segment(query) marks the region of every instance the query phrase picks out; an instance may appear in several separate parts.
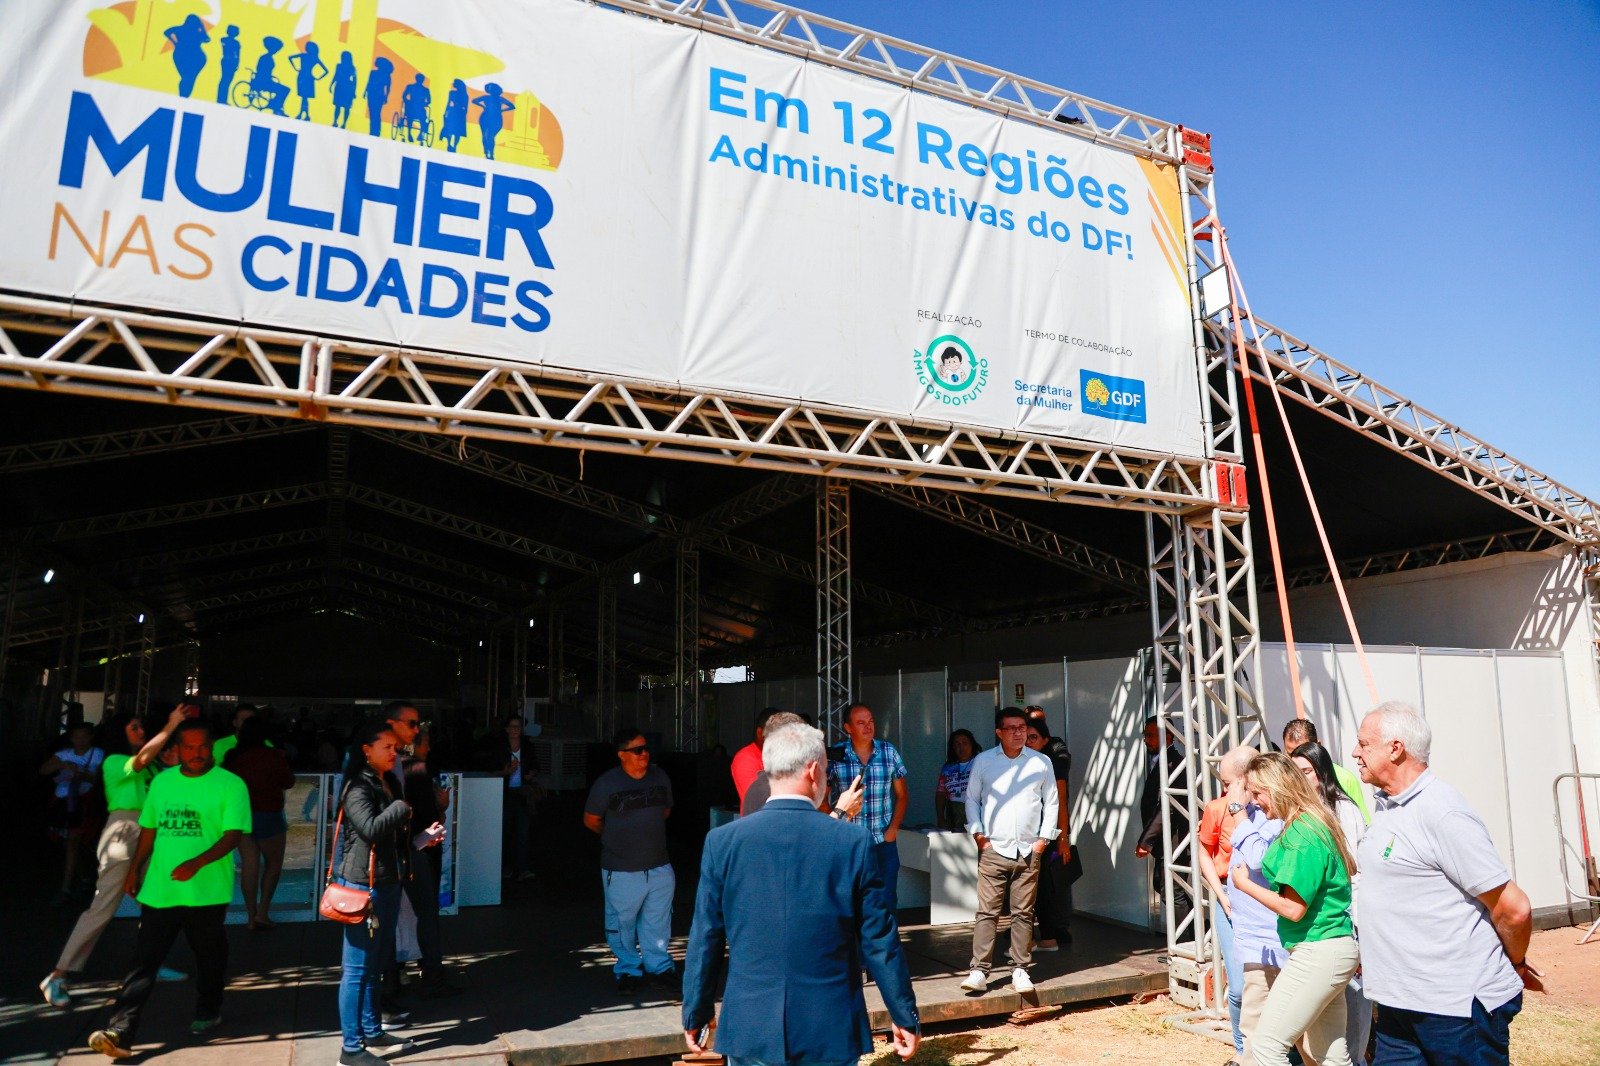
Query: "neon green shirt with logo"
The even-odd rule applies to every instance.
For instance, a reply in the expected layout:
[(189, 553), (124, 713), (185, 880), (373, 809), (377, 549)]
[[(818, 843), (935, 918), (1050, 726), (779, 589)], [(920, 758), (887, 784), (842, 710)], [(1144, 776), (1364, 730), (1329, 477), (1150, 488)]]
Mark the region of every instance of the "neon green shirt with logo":
[(156, 908), (226, 904), (233, 898), (234, 869), (227, 854), (199, 869), (187, 883), (172, 880), (172, 870), (215, 845), (228, 830), (250, 831), (252, 822), (248, 791), (242, 779), (218, 766), (195, 778), (175, 768), (151, 781), (139, 821), (142, 828), (155, 830), (153, 850), (137, 901)]
[(1267, 850), (1262, 862), (1262, 874), (1273, 887), (1291, 886), (1308, 907), (1300, 921), (1292, 922), (1280, 915), (1277, 919), (1278, 932), (1284, 947), (1291, 950), (1302, 943), (1354, 936), (1350, 911), (1352, 895), (1348, 872), (1328, 830), (1313, 816), (1302, 814), (1290, 823)]
[(149, 784), (154, 772), (151, 767), (136, 770), (132, 768), (133, 755), (110, 755), (105, 758), (102, 767), (107, 807), (107, 811), (141, 811), (145, 801)]

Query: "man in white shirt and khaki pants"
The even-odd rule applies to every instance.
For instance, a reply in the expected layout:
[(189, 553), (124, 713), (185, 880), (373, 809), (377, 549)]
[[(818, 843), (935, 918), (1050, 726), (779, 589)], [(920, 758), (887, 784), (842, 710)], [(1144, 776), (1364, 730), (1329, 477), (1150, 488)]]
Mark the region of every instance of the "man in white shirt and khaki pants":
[(1012, 987), (1019, 993), (1031, 992), (1034, 986), (1028, 974), (1033, 946), (1033, 917), (1042, 854), (1059, 833), (1057, 792), (1053, 767), (1047, 757), (1026, 747), (1026, 717), (1019, 707), (1006, 707), (996, 711), (995, 732), (1000, 746), (981, 752), (973, 761), (965, 798), (967, 827), (979, 847), (977, 912), (970, 972), (960, 987), (970, 993), (986, 992), (999, 915), (1009, 897), (1011, 924)]

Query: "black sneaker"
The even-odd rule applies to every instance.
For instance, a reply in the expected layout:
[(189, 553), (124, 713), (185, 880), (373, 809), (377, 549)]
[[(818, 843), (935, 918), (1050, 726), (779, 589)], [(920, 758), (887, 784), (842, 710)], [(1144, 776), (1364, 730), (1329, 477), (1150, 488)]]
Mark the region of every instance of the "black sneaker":
[(381, 1028), (386, 1032), (403, 1028), (410, 1022), (411, 1014), (408, 1010), (398, 1009), (384, 1009), (380, 1011)]
[(638, 991), (640, 983), (639, 977), (632, 975), (621, 975), (616, 978), (616, 988), (619, 995), (631, 995)]
[(653, 985), (676, 991), (681, 991), (681, 981), (678, 971), (674, 968), (663, 972), (649, 974), (647, 980)]
[(340, 1066), (385, 1066), (384, 1059), (364, 1049), (353, 1051), (342, 1050), (339, 1059)]
[(384, 1033), (378, 1037), (368, 1038), (364, 1041), (365, 1049), (373, 1054), (382, 1056), (407, 1053), (415, 1049), (414, 1042), (406, 1038), (388, 1033)]

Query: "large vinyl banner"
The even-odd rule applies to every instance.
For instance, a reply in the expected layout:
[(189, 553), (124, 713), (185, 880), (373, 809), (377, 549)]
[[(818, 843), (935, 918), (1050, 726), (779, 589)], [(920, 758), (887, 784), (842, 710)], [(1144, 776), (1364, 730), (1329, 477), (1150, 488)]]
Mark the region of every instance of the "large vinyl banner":
[(206, 316), (389, 345), (409, 346), (1002, 429), (1015, 428), (1193, 457), (1203, 447), (1176, 171), (1106, 147), (710, 34), (567, 0), (9, 0), (0, 4), (0, 286), (8, 290)]

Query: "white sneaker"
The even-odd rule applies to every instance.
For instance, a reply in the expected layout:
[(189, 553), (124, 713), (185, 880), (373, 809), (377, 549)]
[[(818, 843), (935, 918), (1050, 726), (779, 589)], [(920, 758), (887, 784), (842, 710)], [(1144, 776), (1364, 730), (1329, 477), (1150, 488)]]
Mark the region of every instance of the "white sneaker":
[(961, 983), (959, 987), (964, 991), (976, 993), (987, 991), (987, 977), (981, 970), (973, 969)]
[(44, 996), (45, 1003), (53, 1007), (66, 1007), (70, 1005), (71, 999), (65, 988), (62, 978), (54, 976), (48, 976), (41, 981), (39, 986)]
[(1028, 993), (1034, 991), (1034, 984), (1025, 970), (1018, 968), (1013, 970), (1011, 981), (1014, 990), (1019, 993)]

